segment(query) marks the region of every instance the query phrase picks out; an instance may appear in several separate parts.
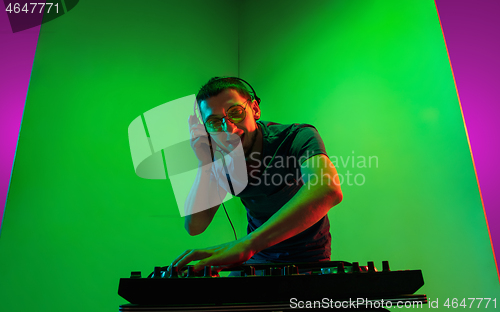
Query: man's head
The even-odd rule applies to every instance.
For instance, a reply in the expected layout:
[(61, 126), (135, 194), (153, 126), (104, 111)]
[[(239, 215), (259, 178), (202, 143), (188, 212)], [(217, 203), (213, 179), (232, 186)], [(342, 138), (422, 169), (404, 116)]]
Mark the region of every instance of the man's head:
[(202, 119), (208, 131), (213, 139), (219, 146), (227, 151), (232, 150), (241, 140), (243, 149), (247, 155), (252, 149), (256, 139), (258, 131), (256, 120), (260, 118), (260, 110), (258, 101), (254, 99), (240, 80), (232, 78), (213, 78), (201, 88), (196, 97), (199, 107)]

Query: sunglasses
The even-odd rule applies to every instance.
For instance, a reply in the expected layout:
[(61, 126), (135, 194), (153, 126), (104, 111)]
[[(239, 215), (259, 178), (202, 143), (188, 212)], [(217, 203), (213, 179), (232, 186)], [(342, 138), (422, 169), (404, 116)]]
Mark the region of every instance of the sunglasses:
[(224, 120), (228, 120), (235, 124), (241, 122), (245, 119), (246, 115), (246, 109), (249, 100), (247, 100), (245, 106), (241, 104), (237, 104), (232, 106), (227, 110), (226, 114), (220, 118), (212, 117), (208, 118), (205, 124), (207, 131), (211, 133), (217, 132), (221, 132), (226, 130), (227, 124)]

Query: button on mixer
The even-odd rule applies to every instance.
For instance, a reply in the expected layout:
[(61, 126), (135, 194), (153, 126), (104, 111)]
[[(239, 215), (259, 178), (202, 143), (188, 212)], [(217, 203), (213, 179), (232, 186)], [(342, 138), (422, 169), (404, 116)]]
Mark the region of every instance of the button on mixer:
[(131, 277), (129, 278), (139, 278), (140, 280), (141, 276), (141, 271), (132, 271), (131, 273)]

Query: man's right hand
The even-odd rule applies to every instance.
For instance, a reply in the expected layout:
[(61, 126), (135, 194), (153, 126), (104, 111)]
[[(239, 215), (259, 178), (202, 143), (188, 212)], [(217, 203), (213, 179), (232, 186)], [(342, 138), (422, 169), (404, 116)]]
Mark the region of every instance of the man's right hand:
[(193, 150), (201, 165), (205, 165), (212, 162), (212, 156), (210, 148), (210, 142), (204, 125), (200, 124), (196, 116), (191, 114), (188, 119), (189, 128), (190, 132), (190, 136), (191, 146)]
[(192, 261), (200, 260), (194, 267), (194, 271), (200, 271), (206, 266), (210, 266), (217, 272), (225, 268), (228, 268), (240, 265), (251, 258), (258, 250), (254, 250), (253, 241), (250, 234), (237, 240), (207, 248), (187, 250), (185, 251), (172, 262), (167, 270), (169, 274), (172, 267), (176, 266), (180, 273), (185, 265), (189, 264)]

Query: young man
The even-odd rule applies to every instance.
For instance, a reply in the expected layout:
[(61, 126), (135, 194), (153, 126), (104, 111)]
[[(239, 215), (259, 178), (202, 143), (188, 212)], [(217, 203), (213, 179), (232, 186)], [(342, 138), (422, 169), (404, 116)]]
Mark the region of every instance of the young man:
[[(211, 157), (216, 147), (225, 152), (230, 152), (241, 143), (246, 162), (248, 185), (237, 195), (247, 209), (248, 225), (248, 235), (235, 241), (208, 248), (187, 250), (174, 260), (170, 266), (183, 267), (193, 260), (199, 260), (194, 269), (199, 270), (206, 266), (212, 266), (216, 269), (246, 262), (297, 262), (330, 260), (330, 247), (331, 239), (327, 214), (328, 210), (342, 201), (342, 194), (336, 170), (327, 156), (323, 143), (316, 129), (309, 125), (284, 125), (261, 121), (260, 101), (253, 92), (253, 98), (240, 79), (234, 78), (213, 78), (199, 90), (197, 98), (203, 124), (198, 123), (194, 115), (189, 120), (193, 149), (200, 163), (197, 177), (186, 202), (187, 211), (198, 205), (213, 201), (214, 192), (223, 199), (230, 190), (220, 186)], [(185, 229), (192, 235), (202, 233), (211, 222), (219, 206), (216, 202), (212, 208), (185, 216)], [(209, 142), (205, 129), (212, 138)]]

